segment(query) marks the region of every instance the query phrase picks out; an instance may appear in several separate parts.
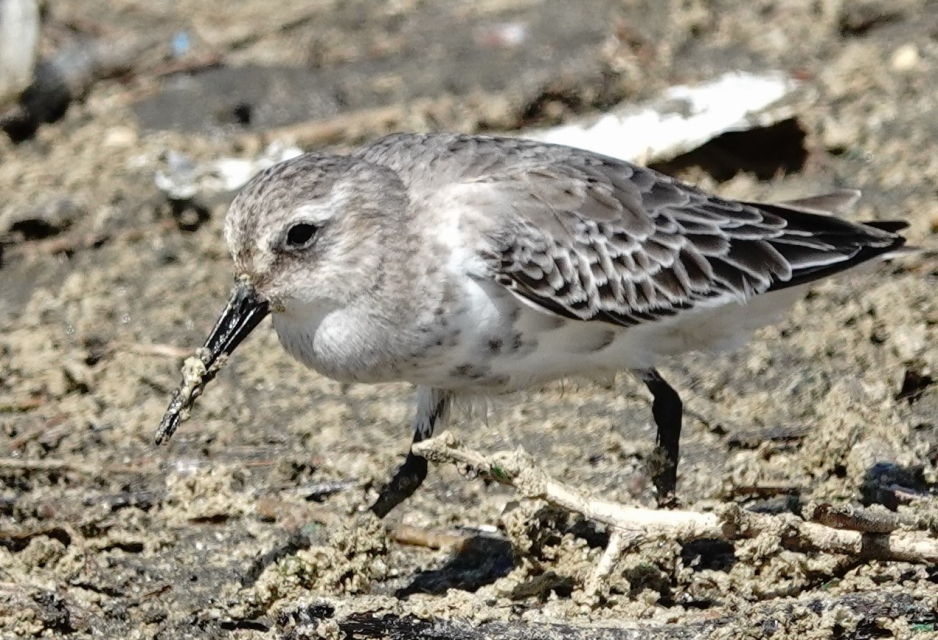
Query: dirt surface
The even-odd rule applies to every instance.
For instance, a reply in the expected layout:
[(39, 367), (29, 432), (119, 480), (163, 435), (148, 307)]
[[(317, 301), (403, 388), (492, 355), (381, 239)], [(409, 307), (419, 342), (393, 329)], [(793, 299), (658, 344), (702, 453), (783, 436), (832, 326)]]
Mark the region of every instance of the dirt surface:
[[(138, 54), (120, 75), (100, 80), (63, 117), (17, 145), (0, 136), (0, 603), (0, 637), (205, 638), (342, 637), (354, 624), (422, 623), (394, 635), (472, 632), (508, 639), (523, 625), (554, 638), (564, 624), (645, 629), (666, 637), (756, 638), (937, 637), (938, 574), (933, 567), (806, 554), (762, 542), (648, 543), (628, 552), (596, 605), (582, 599), (582, 583), (600, 555), (607, 534), (532, 504), (515, 505), (511, 489), (463, 478), (451, 467), (434, 467), (419, 493), (387, 518), (394, 532), (362, 513), (407, 448), (413, 389), (403, 385), (345, 387), (306, 371), (283, 352), (266, 322), (240, 349), (166, 448), (151, 440), (185, 357), (201, 344), (226, 299), (233, 275), (221, 231), (226, 202), (170, 204), (153, 183), (170, 150), (198, 161), (224, 156), (253, 157), (273, 138), (290, 131), (305, 143), (347, 144), (390, 130), (510, 130), (556, 122), (731, 69), (788, 71), (811, 88), (796, 109), (797, 163), (763, 138), (743, 138), (668, 165), (686, 179), (732, 197), (782, 199), (847, 185), (865, 190), (855, 219), (905, 218), (912, 243), (938, 249), (938, 5), (929, 1), (743, 0), (487, 0), (483, 2), (243, 1), (114, 2), (63, 0), (48, 4), (43, 47), (47, 54), (76, 34), (108, 42), (138, 37)], [(819, 285), (786, 319), (736, 354), (690, 356), (661, 369), (688, 407), (679, 490), (684, 505), (705, 510), (727, 501), (762, 510), (796, 509), (807, 499), (885, 503), (900, 510), (927, 509), (938, 480), (938, 259), (928, 253)], [(523, 446), (559, 480), (617, 501), (654, 504), (646, 463), (654, 441), (648, 396), (624, 376), (609, 389), (570, 383), (494, 401), (487, 414), (458, 415), (454, 428), (467, 445), (487, 452)], [(456, 550), (401, 543), (404, 529), (428, 540), (467, 538)]]

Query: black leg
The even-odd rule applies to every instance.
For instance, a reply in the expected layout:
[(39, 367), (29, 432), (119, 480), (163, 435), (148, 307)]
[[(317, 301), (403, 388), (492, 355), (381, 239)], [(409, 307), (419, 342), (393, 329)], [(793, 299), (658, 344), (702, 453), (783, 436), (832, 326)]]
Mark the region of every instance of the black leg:
[(657, 428), (655, 457), (653, 457), (652, 476), (658, 495), (658, 506), (669, 507), (676, 504), (675, 494), (677, 479), (677, 469), (679, 457), (679, 443), (682, 425), (682, 402), (677, 392), (664, 380), (656, 369), (649, 369), (641, 372), (642, 379), (653, 396), (652, 411)]
[[(398, 468), (390, 482), (382, 488), (376, 501), (371, 507), (371, 511), (380, 518), (385, 517), (389, 512), (416, 492), (426, 478), (428, 471), (428, 463), (426, 459), (409, 451), (404, 463)], [(420, 387), (418, 391), (418, 401), (414, 425), (413, 444), (429, 438), (445, 419), (449, 409), (452, 397), (447, 391)]]
[(405, 462), (398, 468), (390, 482), (382, 488), (378, 498), (372, 506), (371, 511), (380, 518), (384, 518), (389, 512), (416, 492), (427, 476), (428, 470), (428, 463), (426, 459), (411, 452), (408, 452)]

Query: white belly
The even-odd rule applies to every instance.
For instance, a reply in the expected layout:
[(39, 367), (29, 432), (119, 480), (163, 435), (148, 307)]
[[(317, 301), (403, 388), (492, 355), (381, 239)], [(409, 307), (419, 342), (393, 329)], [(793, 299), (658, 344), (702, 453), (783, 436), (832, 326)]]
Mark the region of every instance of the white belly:
[(327, 305), (314, 305), (274, 315), (274, 325), (286, 350), (301, 362), (327, 376), (341, 381), (368, 382), (408, 381), (415, 384), (469, 393), (503, 393), (570, 377), (587, 377), (606, 381), (620, 371), (653, 368), (661, 357), (699, 350), (728, 350), (742, 345), (753, 331), (776, 320), (804, 291), (799, 287), (759, 296), (744, 305), (734, 303), (689, 311), (672, 318), (630, 327), (565, 319), (531, 306), (495, 282), (465, 278), (461, 292), (446, 313), (403, 319), (399, 326), (390, 325), (386, 316), (374, 315), (365, 310), (331, 308)]
[(734, 349), (744, 344), (754, 330), (776, 321), (804, 291), (799, 287), (755, 297), (746, 304), (729, 304), (686, 312), (676, 317), (626, 328), (602, 322), (575, 321), (553, 316), (524, 304), (507, 291), (496, 286), (480, 288), (473, 303), (464, 308), (442, 343), (427, 349), (421, 358), (405, 369), (408, 379), (416, 384), (465, 391), (507, 392), (563, 378), (584, 376), (597, 379), (608, 379), (620, 371), (655, 367), (660, 358), (692, 351), (722, 351)]

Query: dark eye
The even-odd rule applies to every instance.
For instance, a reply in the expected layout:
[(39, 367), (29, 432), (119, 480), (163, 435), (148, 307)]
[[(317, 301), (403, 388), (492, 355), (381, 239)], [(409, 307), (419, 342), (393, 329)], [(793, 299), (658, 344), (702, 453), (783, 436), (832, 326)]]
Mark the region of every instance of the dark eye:
[(288, 246), (294, 248), (302, 247), (308, 244), (314, 237), (318, 229), (315, 225), (308, 223), (299, 223), (294, 225), (288, 230), (286, 240)]

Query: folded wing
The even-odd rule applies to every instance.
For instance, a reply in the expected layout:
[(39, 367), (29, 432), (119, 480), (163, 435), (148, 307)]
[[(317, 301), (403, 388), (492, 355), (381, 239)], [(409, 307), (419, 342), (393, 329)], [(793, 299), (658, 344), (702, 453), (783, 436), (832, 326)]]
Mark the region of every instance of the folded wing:
[(856, 224), (823, 213), (825, 208), (837, 210), (855, 201), (857, 192), (843, 191), (781, 204), (746, 203), (721, 199), (647, 169), (583, 152), (523, 166), (475, 179), (473, 188), (485, 191), (484, 205), (499, 209), (488, 214), (506, 216), (492, 242), (496, 249), (490, 260), (495, 279), (525, 301), (552, 313), (572, 319), (604, 321), (626, 326), (673, 315), (698, 306), (745, 300), (761, 293), (809, 282), (849, 268), (902, 246), (904, 239), (893, 233), (906, 225), (893, 221)]

